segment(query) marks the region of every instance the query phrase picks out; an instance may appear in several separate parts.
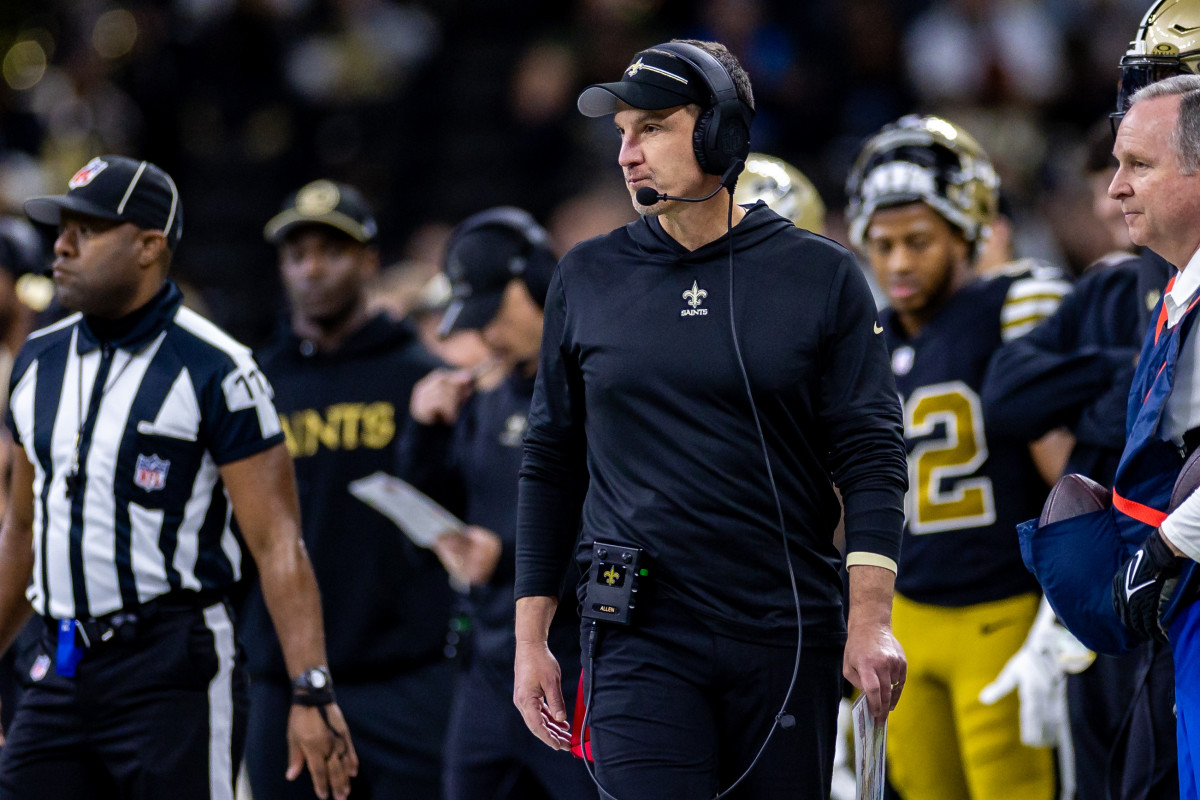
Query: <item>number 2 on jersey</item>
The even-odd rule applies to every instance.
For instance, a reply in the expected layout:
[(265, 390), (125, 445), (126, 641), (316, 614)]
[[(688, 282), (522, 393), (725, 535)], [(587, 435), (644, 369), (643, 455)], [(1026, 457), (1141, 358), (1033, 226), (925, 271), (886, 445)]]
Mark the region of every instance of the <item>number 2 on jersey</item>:
[[(977, 394), (961, 380), (921, 387), (914, 391), (904, 406), (905, 435), (908, 440), (922, 440), (912, 450), (908, 458), (910, 487), (907, 501), (909, 530), (916, 535), (989, 525), (996, 521), (993, 483), (985, 476), (970, 477), (983, 465), (988, 455), (980, 400)], [(941, 426), (941, 437), (927, 438), (937, 433)]]

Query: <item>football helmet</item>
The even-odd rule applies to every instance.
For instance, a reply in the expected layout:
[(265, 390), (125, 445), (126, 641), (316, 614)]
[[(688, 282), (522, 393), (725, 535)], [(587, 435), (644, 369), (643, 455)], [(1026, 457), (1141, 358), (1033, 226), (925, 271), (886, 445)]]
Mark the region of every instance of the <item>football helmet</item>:
[(1122, 114), (1128, 110), (1130, 97), (1143, 87), (1173, 75), (1197, 73), (1200, 66), (1200, 0), (1156, 0), (1146, 13), (1129, 48), (1120, 61), (1120, 80), (1118, 89), (1117, 114)]
[(759, 153), (749, 153), (744, 170), (738, 180), (734, 194), (734, 201), (741, 205), (749, 205), (761, 200), (776, 213), (791, 220), (799, 227), (818, 233), (822, 233), (826, 208), (815, 187), (803, 173), (791, 164), (779, 158)]
[(858, 155), (847, 180), (849, 234), (854, 245), (862, 248), (871, 216), (879, 209), (920, 201), (926, 203), (962, 232), (965, 239), (973, 246), (987, 238), (998, 208), (999, 179), (988, 157), (976, 140), (959, 126), (936, 116), (908, 115), (887, 125), (869, 139)]

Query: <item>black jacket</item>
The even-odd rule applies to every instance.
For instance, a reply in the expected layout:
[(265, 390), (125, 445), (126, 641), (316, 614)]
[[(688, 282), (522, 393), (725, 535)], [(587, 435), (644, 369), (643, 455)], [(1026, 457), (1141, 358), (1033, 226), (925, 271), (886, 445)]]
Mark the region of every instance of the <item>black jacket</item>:
[[(772, 487), (730, 329), (730, 255), (727, 235), (690, 253), (666, 234), (657, 219), (647, 217), (576, 247), (562, 261), (549, 290), (541, 360), (521, 473), (516, 596), (553, 595), (582, 521), (578, 559), (585, 566), (593, 539), (642, 547), (651, 559), (656, 589), (678, 598), (709, 624), (731, 635), (757, 638), (773, 630), (782, 644), (794, 637), (795, 615)], [(843, 247), (798, 228), (759, 204), (733, 229), (734, 293), (737, 338), (765, 438), (800, 592), (806, 643), (839, 644), (844, 638), (838, 553), (832, 543), (839, 510), (834, 482), (844, 497), (848, 550), (898, 558), (907, 470), (898, 398), (872, 297), (856, 261)]]
[[(405, 422), (413, 384), (438, 365), (406, 326), (379, 316), (371, 320), (334, 352), (319, 352), (287, 331), (258, 358), (274, 388), (276, 405), (296, 468), (304, 540), (315, 571), (322, 599), (328, 655), (332, 671), (339, 682), (369, 680), (442, 657), (452, 598), (447, 576), (432, 552), (414, 546), (394, 524), (347, 492), (348, 483), (380, 470), (394, 473), (396, 440)], [(243, 633), (252, 675), (286, 679), (282, 656), (257, 586), (243, 605)]]

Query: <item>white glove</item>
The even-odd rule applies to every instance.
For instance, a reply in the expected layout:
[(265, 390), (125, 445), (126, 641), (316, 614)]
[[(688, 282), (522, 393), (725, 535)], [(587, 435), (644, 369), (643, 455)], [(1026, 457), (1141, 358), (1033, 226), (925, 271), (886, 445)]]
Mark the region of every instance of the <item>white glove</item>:
[(980, 692), (979, 700), (986, 705), (993, 704), (1017, 689), (1020, 706), (1020, 737), (1025, 746), (1044, 747), (1056, 745), (1070, 736), (1067, 715), (1065, 674), (1083, 672), (1096, 657), (1058, 622), (1047, 601), (1043, 599), (1037, 616), (1023, 645), (1008, 661), (995, 680)]
[(852, 717), (850, 700), (843, 698), (839, 704), (831, 792), (831, 800), (856, 800), (857, 792), (855, 771), (850, 754)]

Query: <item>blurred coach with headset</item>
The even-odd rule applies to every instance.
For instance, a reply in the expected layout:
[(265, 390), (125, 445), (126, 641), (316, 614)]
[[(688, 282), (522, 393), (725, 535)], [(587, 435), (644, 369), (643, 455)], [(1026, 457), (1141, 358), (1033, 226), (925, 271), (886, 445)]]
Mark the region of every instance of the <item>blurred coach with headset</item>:
[[(748, 153), (753, 104), (749, 78), (722, 44), (678, 40), (637, 53), (619, 82), (591, 86), (578, 99), (582, 114), (615, 117), (623, 175), (642, 219), (574, 248), (560, 263), (547, 295), (542, 353), (525, 442), (518, 513), (515, 701), (530, 729), (551, 747), (566, 748), (574, 737), (595, 760), (595, 777), (606, 795), (619, 799), (711, 796), (736, 784), (740, 798), (828, 797), (842, 672), (865, 693), (877, 721), (896, 705), (905, 676), (905, 658), (890, 629), (892, 589), (901, 532), (906, 463), (896, 391), (870, 292), (852, 254), (795, 226), (760, 203), (743, 210), (730, 195)], [(562, 699), (560, 670), (545, 641), (572, 548), (589, 577), (581, 587), (586, 713), (571, 726)], [(851, 599), (847, 634), (833, 533), (839, 517), (834, 483), (845, 500)]]
[[(398, 446), (397, 474), (432, 496), (468, 523), (462, 531), (444, 533), (433, 547), (449, 573), (471, 589), (469, 599), (472, 644), (468, 665), (457, 683), (445, 749), (444, 800), (584, 800), (597, 794), (582, 765), (568, 754), (546, 749), (524, 729), (522, 719), (511, 703), (515, 642), (513, 624), (514, 547), (516, 535), (518, 475), (541, 342), (543, 304), (556, 261), (548, 233), (525, 211), (512, 207), (495, 207), (470, 216), (455, 228), (445, 249), (444, 270), (451, 288), (451, 302), (441, 321), (439, 335), (476, 330), (488, 349), (489, 362), (501, 365), (506, 375), (501, 384), (487, 389), (478, 385), (479, 370), (435, 370), (415, 385), (410, 402), (410, 416)], [(578, 618), (572, 602), (561, 605), (549, 635), (564, 665), (579, 671)]]

